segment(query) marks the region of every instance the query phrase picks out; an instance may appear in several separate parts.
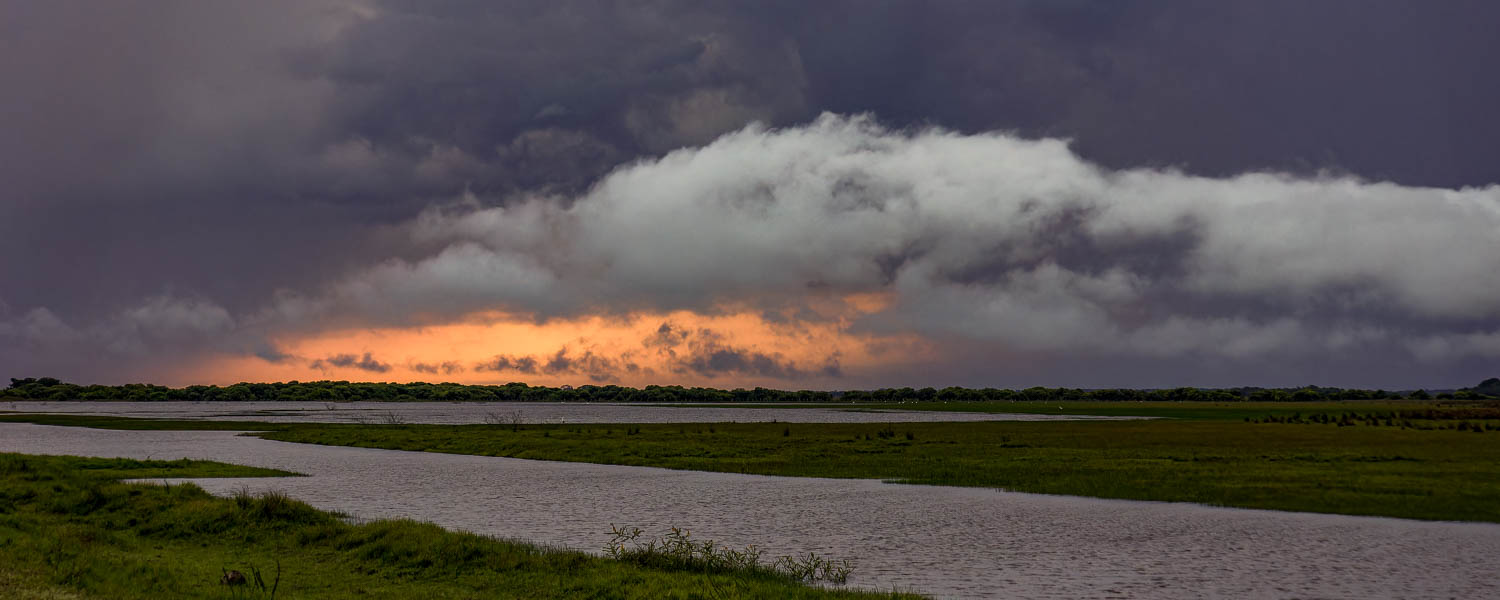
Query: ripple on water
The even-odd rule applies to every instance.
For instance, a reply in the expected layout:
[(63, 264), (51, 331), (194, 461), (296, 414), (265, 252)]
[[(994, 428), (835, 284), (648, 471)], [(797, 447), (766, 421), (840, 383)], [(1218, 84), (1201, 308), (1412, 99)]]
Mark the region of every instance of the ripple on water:
[(913, 589), (941, 597), (1090, 598), (1310, 597), (1325, 598), (1500, 598), (1500, 524), (1421, 521), (1219, 508), (1185, 504), (1124, 501), (1002, 492), (987, 489), (885, 484), (876, 481), (773, 477), (292, 444), (217, 432), (116, 431), (0, 423), (0, 451), (161, 458), (191, 457), (291, 470), (311, 474), (311, 478), (198, 480), (210, 492), (279, 489), (318, 506), (365, 518), (408, 517), (487, 534), (589, 550), (602, 546), (609, 524), (633, 524), (657, 533), (672, 525), (690, 528), (694, 536), (739, 546), (755, 544), (772, 555), (813, 552), (856, 562), (852, 584), (880, 589)]
[(510, 423), (515, 418), (524, 423), (701, 423), (724, 422), (852, 423), (986, 421), (1109, 420), (1138, 418), (1132, 417), (1068, 416), (1061, 415), (846, 409), (835, 405), (824, 408), (765, 408), (698, 406), (658, 406), (616, 403), (490, 403), (468, 402), (361, 402), (339, 403), (293, 402), (35, 402), (7, 402), (0, 407), (14, 412), (76, 414), (149, 418), (310, 422), (380, 423), (392, 420), (403, 423), (445, 424)]

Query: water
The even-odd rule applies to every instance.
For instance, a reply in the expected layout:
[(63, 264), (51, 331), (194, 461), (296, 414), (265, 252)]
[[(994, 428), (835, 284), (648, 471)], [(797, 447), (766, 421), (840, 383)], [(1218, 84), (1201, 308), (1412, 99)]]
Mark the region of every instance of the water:
[(0, 451), (149, 458), (199, 458), (291, 470), (312, 475), (304, 478), (198, 480), (211, 492), (281, 490), (321, 508), (339, 510), (361, 519), (408, 517), (475, 532), (589, 550), (602, 547), (610, 524), (635, 525), (657, 534), (670, 525), (689, 528), (695, 537), (767, 549), (769, 557), (811, 551), (856, 563), (851, 585), (887, 590), (893, 587), (953, 598), (1467, 598), (1500, 597), (1500, 525), (1309, 514), (1014, 493), (983, 489), (883, 484), (875, 481), (771, 477), (293, 444), (217, 432), (116, 431), (0, 423)]
[(86, 414), (143, 418), (243, 420), (274, 422), (304, 422), (473, 424), (496, 420), (509, 423), (515, 418), (524, 423), (696, 423), (729, 422), (848, 423), (987, 421), (1095, 420), (1126, 419), (1139, 417), (1116, 417), (883, 410), (852, 410), (835, 405), (816, 408), (765, 408), (694, 406), (657, 406), (611, 403), (487, 403), (465, 402), (362, 402), (340, 403), (291, 402), (45, 402), (19, 401), (0, 403), (0, 409), (25, 413)]

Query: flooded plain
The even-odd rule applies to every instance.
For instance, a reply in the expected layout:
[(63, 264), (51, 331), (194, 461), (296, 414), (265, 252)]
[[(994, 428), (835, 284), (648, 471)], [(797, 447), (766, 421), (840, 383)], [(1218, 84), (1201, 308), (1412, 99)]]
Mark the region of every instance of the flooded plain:
[(690, 529), (695, 537), (740, 546), (754, 543), (770, 556), (811, 552), (855, 562), (851, 585), (884, 590), (895, 588), (954, 598), (1500, 598), (1500, 524), (1437, 522), (1221, 508), (1184, 504), (1109, 500), (1016, 493), (985, 489), (884, 484), (876, 481), (772, 477), (295, 444), (238, 436), (230, 432), (115, 431), (0, 423), (0, 451), (168, 459), (188, 457), (291, 470), (311, 475), (297, 478), (196, 480), (210, 492), (281, 490), (321, 508), (338, 510), (360, 519), (407, 517), (485, 534), (587, 550), (603, 546), (610, 524), (639, 526), (656, 534), (673, 525)]
[(55, 402), (19, 401), (0, 403), (0, 410), (24, 413), (78, 414), (167, 419), (247, 420), (273, 422), (472, 424), (491, 422), (550, 423), (701, 423), (724, 422), (849, 423), (990, 421), (1101, 420), (1133, 419), (1139, 417), (1120, 417), (921, 411), (854, 409), (833, 404), (804, 408), (766, 408), (680, 405), (666, 406), (614, 403), (443, 402)]

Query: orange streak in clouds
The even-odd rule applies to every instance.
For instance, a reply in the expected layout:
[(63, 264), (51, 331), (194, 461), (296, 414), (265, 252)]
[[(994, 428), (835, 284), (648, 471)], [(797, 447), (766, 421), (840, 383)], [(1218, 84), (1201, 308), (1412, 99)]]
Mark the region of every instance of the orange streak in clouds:
[[(359, 381), (449, 381), (463, 383), (502, 383), (518, 381), (539, 385), (617, 384), (634, 386), (679, 384), (724, 387), (840, 387), (842, 378), (821, 373), (822, 368), (834, 360), (846, 376), (934, 355), (931, 345), (917, 337), (856, 335), (846, 332), (851, 318), (888, 306), (889, 298), (878, 294), (827, 300), (809, 308), (820, 316), (814, 321), (767, 318), (757, 311), (743, 310), (711, 315), (682, 311), (667, 313), (639, 313), (620, 318), (594, 316), (537, 323), (501, 313), (483, 313), (461, 322), (437, 326), (344, 330), (276, 340), (282, 352), (299, 358), (274, 363), (250, 356), (214, 356), (184, 367), (168, 378), (177, 384), (336, 379)], [(782, 364), (791, 364), (806, 375), (789, 379), (746, 373), (700, 373), (684, 367), (681, 360), (694, 352), (690, 342), (673, 348), (646, 345), (664, 323), (676, 332), (689, 332), (689, 340), (716, 340), (720, 347), (774, 356)], [(592, 378), (585, 372), (546, 373), (540, 367), (563, 348), (575, 360), (587, 353), (614, 362), (605, 379)], [(536, 373), (480, 371), (474, 365), (498, 356), (536, 358), (539, 368)], [(390, 369), (380, 372), (324, 364), (315, 369), (311, 362), (347, 353), (361, 358), (366, 353)], [(423, 372), (416, 366), (446, 364), (462, 367), (458, 372)]]

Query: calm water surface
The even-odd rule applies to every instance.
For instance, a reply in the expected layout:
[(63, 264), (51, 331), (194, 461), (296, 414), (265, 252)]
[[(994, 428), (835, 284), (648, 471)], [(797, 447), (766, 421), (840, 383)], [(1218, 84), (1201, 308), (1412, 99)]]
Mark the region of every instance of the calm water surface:
[(606, 541), (609, 524), (630, 524), (658, 533), (672, 525), (689, 528), (695, 537), (765, 548), (769, 556), (809, 552), (853, 560), (856, 567), (851, 583), (862, 587), (911, 589), (940, 597), (992, 598), (1500, 598), (1500, 525), (1307, 514), (1013, 493), (982, 489), (882, 484), (874, 481), (755, 476), (294, 444), (214, 432), (114, 431), (0, 423), (0, 451), (149, 458), (198, 458), (299, 471), (311, 478), (197, 480), (208, 490), (223, 494), (247, 485), (252, 491), (279, 489), (321, 508), (339, 510), (360, 518), (408, 517), (487, 534), (594, 551)]
[(152, 418), (230, 420), (250, 420), (272, 422), (304, 422), (473, 424), (496, 420), (509, 423), (518, 418), (522, 423), (664, 423), (759, 422), (820, 423), (1085, 420), (1131, 419), (1137, 417), (1111, 417), (884, 410), (852, 410), (834, 405), (823, 408), (728, 408), (704, 406), (656, 406), (616, 403), (349, 402), (345, 403), (286, 402), (17, 402), (0, 403), (0, 410), (29, 413), (81, 414)]

